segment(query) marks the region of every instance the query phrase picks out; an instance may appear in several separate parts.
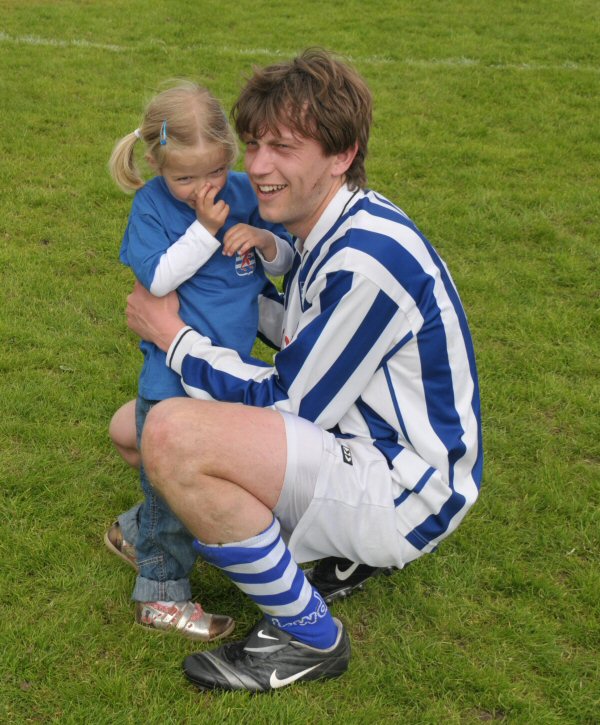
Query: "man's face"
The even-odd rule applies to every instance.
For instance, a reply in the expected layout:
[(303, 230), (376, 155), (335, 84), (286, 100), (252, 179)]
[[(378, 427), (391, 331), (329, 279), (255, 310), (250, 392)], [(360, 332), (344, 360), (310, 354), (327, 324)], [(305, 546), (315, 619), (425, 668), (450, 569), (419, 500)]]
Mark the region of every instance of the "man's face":
[(275, 133), (268, 131), (259, 138), (248, 136), (242, 138), (246, 145), (245, 158), (245, 167), (258, 197), (260, 215), (266, 220), (283, 224), (289, 232), (304, 241), (328, 204), (343, 183), (343, 175), (347, 167), (340, 159), (341, 155), (326, 156), (318, 142), (311, 138), (295, 136), (288, 127), (280, 126)]

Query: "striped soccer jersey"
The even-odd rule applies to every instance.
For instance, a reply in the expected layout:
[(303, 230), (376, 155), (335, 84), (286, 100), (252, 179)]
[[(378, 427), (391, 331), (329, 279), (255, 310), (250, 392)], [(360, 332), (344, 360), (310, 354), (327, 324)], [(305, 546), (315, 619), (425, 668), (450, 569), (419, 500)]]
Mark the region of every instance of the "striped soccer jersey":
[(168, 352), (168, 364), (181, 375), (186, 392), (193, 397), (239, 402), (295, 413), (341, 436), (368, 438), (386, 459), (401, 492), (396, 501), (399, 531), (415, 547), (425, 553), (455, 529), (477, 497), (482, 471), (482, 454), (479, 393), (474, 355), (466, 317), (456, 289), (444, 262), (407, 216), (389, 201), (372, 191), (351, 191), (345, 186), (335, 196), (303, 244), (297, 243), (294, 264), (289, 276), (283, 301), (261, 300), (261, 331), (270, 339), (281, 345), (272, 366), (225, 349), (211, 346), (209, 341), (186, 327)]

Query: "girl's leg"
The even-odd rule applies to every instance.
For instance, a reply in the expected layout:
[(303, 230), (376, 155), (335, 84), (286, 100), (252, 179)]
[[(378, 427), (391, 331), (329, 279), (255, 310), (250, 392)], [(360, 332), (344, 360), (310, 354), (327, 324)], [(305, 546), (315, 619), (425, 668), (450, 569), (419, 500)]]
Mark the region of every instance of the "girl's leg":
[(130, 400), (118, 409), (114, 414), (109, 425), (109, 434), (114, 445), (121, 456), (130, 466), (139, 469), (141, 465), (141, 458), (137, 443), (135, 409), (136, 400)]
[[(137, 442), (135, 407), (136, 403), (135, 399), (129, 401), (120, 407), (114, 414), (109, 425), (109, 435), (114, 445), (121, 456), (130, 466), (139, 470), (141, 466), (141, 458)], [(139, 510), (142, 503), (137, 503), (134, 507), (120, 515), (104, 536), (105, 543), (111, 552), (118, 556), (137, 571), (138, 569), (135, 545), (138, 528)]]
[[(138, 529), (135, 541), (139, 571), (132, 597), (136, 603), (136, 622), (153, 629), (168, 630), (177, 630), (190, 639), (209, 641), (220, 638), (232, 631), (235, 622), (229, 617), (204, 613), (199, 604), (191, 602), (189, 576), (198, 555), (193, 547), (193, 538), (184, 526), (150, 484), (141, 466), (140, 475), (144, 498), (138, 513)], [(139, 398), (136, 407), (138, 442), (141, 436), (146, 417), (154, 402)]]

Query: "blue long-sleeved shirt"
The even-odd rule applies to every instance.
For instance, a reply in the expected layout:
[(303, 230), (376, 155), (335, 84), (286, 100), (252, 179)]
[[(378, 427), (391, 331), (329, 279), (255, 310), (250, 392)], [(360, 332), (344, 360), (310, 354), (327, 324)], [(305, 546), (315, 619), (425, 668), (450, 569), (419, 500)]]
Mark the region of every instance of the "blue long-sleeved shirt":
[[(218, 253), (226, 231), (239, 222), (271, 230), (276, 236), (289, 238), (282, 226), (268, 223), (260, 218), (256, 197), (247, 176), (238, 172), (230, 172), (226, 184), (216, 197), (225, 201), (230, 206), (230, 214), (215, 238), (197, 221), (195, 210), (173, 197), (162, 176), (154, 177), (136, 193), (120, 251), (120, 260), (131, 267), (138, 280), (154, 294), (162, 295), (177, 287), (182, 319), (216, 343), (246, 354), (250, 352), (256, 337), (259, 313), (259, 297), (263, 294), (276, 296), (276, 290), (265, 274), (261, 257), (253, 251), (241, 256), (228, 257)], [(140, 347), (144, 355), (144, 362), (139, 381), (139, 395), (155, 401), (185, 394), (179, 377), (165, 366), (165, 354), (151, 343), (142, 340)], [(177, 246), (182, 254), (172, 255)]]

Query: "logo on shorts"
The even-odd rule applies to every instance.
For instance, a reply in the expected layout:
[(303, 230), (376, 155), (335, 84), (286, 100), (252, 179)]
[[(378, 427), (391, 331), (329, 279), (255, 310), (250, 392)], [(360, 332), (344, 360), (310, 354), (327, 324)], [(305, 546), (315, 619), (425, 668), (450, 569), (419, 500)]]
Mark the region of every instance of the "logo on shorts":
[(250, 250), (242, 255), (236, 254), (235, 264), (236, 274), (239, 276), (244, 276), (253, 274), (256, 266), (256, 259), (253, 250)]
[(353, 462), (351, 453), (350, 449), (346, 446), (345, 445), (341, 445), (342, 454), (344, 462), (350, 465), (353, 465)]

